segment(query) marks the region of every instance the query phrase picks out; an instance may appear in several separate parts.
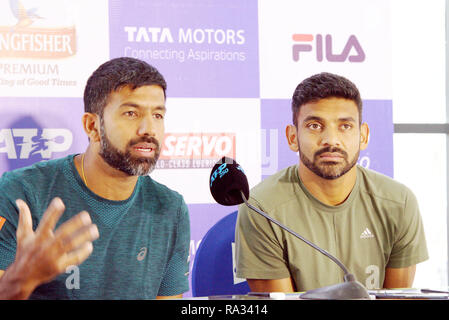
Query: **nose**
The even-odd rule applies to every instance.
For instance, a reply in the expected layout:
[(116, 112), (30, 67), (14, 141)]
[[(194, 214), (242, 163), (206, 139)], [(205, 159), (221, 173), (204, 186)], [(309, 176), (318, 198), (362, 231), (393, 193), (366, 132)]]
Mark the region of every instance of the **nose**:
[(139, 124), (138, 130), (137, 134), (140, 136), (148, 135), (149, 136), (154, 136), (155, 134), (154, 128), (155, 128), (152, 117), (144, 117)]
[(338, 130), (331, 128), (326, 128), (322, 133), (321, 138), (321, 142), (320, 140), (321, 145), (326, 146), (339, 146), (341, 145)]

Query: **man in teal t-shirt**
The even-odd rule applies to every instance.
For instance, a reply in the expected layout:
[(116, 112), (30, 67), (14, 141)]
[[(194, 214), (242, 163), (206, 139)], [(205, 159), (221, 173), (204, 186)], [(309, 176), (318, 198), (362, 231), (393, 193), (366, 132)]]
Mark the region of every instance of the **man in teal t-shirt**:
[(152, 179), (149, 174), (154, 168), (160, 152), (160, 143), (164, 134), (165, 100), (166, 83), (162, 75), (153, 67), (142, 61), (130, 58), (117, 58), (103, 64), (89, 77), (84, 94), (85, 113), (82, 122), (89, 139), (89, 145), (85, 153), (39, 163), (4, 174), (0, 181), (0, 299), (147, 299), (180, 297), (188, 288), (190, 228), (188, 210), (182, 196)]

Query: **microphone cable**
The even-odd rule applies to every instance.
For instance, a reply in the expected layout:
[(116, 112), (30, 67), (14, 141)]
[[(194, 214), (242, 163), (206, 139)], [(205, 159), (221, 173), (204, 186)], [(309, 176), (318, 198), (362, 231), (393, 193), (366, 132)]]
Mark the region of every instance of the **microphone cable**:
[(342, 262), (325, 250), (317, 246), (286, 226), (274, 219), (264, 212), (249, 203), (246, 198), (243, 192), (241, 190), (240, 193), (243, 200), (248, 207), (260, 214), (272, 222), (301, 240), (335, 262), (344, 272), (344, 281), (346, 282), (351, 281), (355, 281), (355, 277), (349, 272)]

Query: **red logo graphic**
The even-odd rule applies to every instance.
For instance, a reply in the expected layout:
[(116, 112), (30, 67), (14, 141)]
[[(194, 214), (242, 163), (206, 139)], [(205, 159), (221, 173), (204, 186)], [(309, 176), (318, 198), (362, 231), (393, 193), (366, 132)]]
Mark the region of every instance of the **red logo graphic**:
[(225, 156), (235, 158), (236, 142), (235, 133), (167, 133), (164, 138), (160, 157), (158, 161), (157, 168), (167, 169), (182, 168), (211, 168), (219, 158)]
[[(348, 60), (350, 62), (363, 62), (365, 59), (365, 55), (364, 51), (355, 35), (351, 35), (347, 41), (343, 50), (340, 54), (335, 54), (333, 51), (333, 37), (327, 33), (323, 42), (323, 35), (319, 34), (315, 36), (312, 34), (293, 34), (292, 38), (294, 42), (299, 42), (292, 46), (292, 55), (294, 61), (300, 61), (300, 52), (311, 52), (315, 47), (316, 55), (316, 60), (320, 62), (325, 59), (330, 62), (344, 62)], [(353, 48), (356, 54), (349, 54)]]

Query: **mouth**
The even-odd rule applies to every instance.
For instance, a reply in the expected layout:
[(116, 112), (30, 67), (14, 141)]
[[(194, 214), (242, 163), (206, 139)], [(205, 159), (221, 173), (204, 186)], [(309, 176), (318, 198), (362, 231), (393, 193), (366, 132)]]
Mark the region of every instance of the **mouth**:
[(155, 145), (151, 143), (139, 143), (137, 144), (132, 146), (132, 150), (137, 154), (140, 156), (145, 157), (149, 157), (154, 156), (155, 153), (157, 149)]
[(340, 153), (336, 152), (326, 152), (324, 153), (323, 153), (319, 156), (320, 160), (324, 161), (325, 162), (339, 162), (344, 160), (344, 156)]

